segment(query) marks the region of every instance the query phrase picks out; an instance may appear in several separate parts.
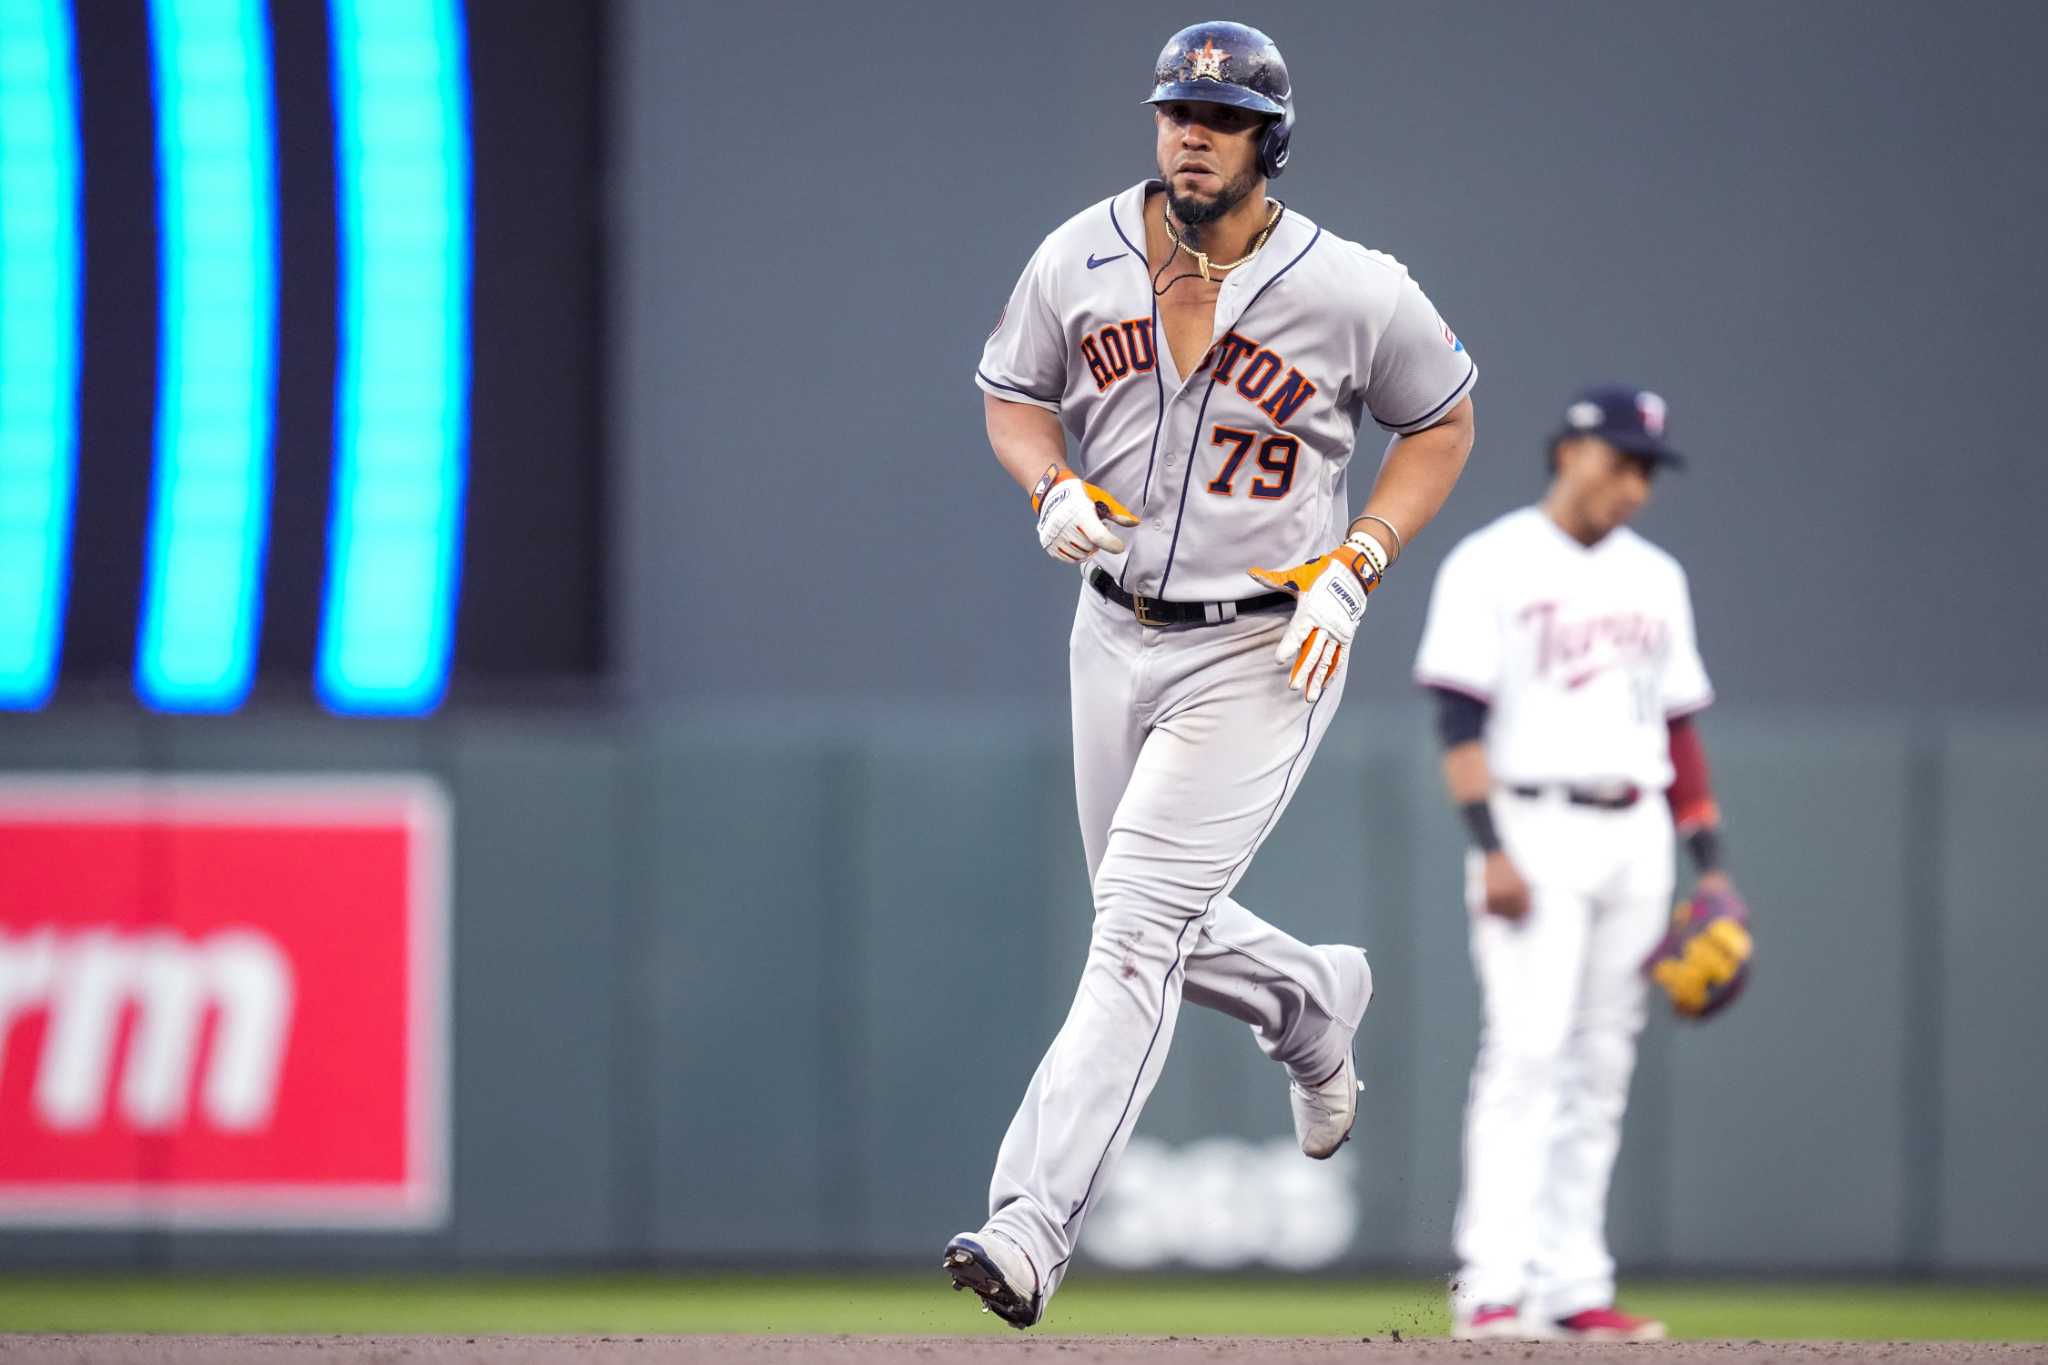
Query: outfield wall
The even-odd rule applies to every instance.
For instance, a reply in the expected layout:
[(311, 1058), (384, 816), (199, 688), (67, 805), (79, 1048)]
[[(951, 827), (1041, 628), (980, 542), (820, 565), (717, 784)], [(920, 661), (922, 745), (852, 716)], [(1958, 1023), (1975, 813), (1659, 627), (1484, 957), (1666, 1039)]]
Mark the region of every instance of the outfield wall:
[[(425, 775), (444, 786), (452, 814), (450, 1205), (443, 1226), (408, 1232), (194, 1230), (145, 1216), (122, 1228), (0, 1231), (0, 1266), (241, 1266), (916, 1263), (978, 1217), (995, 1145), (1039, 1053), (1063, 1014), (1085, 947), (1088, 911), (1061, 722), (1002, 710), (760, 708), (628, 718), (504, 712), (374, 726), (293, 715), (216, 721), (71, 712), (0, 720), (4, 771)], [(1726, 1018), (1702, 1029), (1654, 1025), (1639, 1069), (1612, 1213), (1616, 1252), (1637, 1269), (2048, 1272), (2048, 1192), (2033, 1163), (2048, 1111), (2032, 977), (2048, 950), (2034, 827), (2048, 800), (2048, 721), (1746, 715), (1731, 709), (1707, 719), (1736, 869), (1757, 910), (1760, 962), (1751, 994)], [(1310, 940), (1366, 943), (1379, 986), (1361, 1051), (1367, 1090), (1358, 1138), (1327, 1167), (1288, 1157), (1284, 1081), (1233, 1023), (1190, 1011), (1120, 1187), (1097, 1221), (1101, 1261), (1144, 1266), (1164, 1247), (1197, 1266), (1441, 1267), (1447, 1263), (1464, 1083), (1477, 1029), (1459, 893), (1459, 834), (1441, 798), (1419, 705), (1350, 707), (1242, 888), (1245, 901)], [(0, 1098), (23, 1091), (36, 1057), (13, 1030)]]

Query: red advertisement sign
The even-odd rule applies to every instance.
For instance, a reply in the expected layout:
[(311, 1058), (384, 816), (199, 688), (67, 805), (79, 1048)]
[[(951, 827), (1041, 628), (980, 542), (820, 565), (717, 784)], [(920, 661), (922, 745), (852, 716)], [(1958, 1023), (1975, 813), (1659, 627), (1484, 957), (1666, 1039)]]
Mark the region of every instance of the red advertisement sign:
[(446, 1214), (446, 1109), (448, 814), (439, 786), (420, 779), (132, 778), (0, 778), (0, 1223), (54, 1226), (417, 1227), (438, 1224)]

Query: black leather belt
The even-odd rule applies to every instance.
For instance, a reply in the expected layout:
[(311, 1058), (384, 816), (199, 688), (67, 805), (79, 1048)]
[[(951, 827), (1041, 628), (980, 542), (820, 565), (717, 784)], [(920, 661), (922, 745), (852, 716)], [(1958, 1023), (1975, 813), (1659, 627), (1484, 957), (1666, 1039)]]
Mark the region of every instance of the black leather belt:
[(1513, 795), (1526, 799), (1537, 799), (1552, 791), (1561, 791), (1569, 804), (1611, 811), (1625, 810), (1634, 806), (1642, 797), (1641, 790), (1631, 785), (1611, 790), (1599, 790), (1567, 786), (1510, 785), (1508, 789)]
[(1126, 593), (1103, 570), (1091, 569), (1088, 582), (1100, 596), (1119, 607), (1132, 612), (1141, 624), (1152, 627), (1222, 624), (1242, 615), (1294, 609), (1295, 599), (1291, 594), (1277, 591), (1231, 602), (1210, 603), (1169, 601)]

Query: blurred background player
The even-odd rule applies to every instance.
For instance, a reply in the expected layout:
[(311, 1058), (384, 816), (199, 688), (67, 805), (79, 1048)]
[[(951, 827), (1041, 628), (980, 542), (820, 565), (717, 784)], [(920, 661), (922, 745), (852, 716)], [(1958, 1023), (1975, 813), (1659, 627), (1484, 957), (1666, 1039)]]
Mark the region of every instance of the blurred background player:
[(1649, 499), (1655, 475), (1684, 461), (1664, 440), (1666, 403), (1654, 392), (1600, 386), (1572, 401), (1548, 452), (1552, 479), (1541, 504), (1512, 511), (1463, 540), (1442, 564), (1414, 672), (1436, 696), (1446, 782), (1471, 836), (1466, 875), (1472, 955), (1484, 999), (1482, 1034), (1468, 1102), (1456, 1250), (1462, 1264), (1451, 1295), (1457, 1336), (1659, 1340), (1663, 1324), (1619, 1311), (1605, 1232), (1605, 1206), (1648, 989), (1642, 968), (1664, 932), (1674, 884), (1674, 821), (1699, 868), (1701, 890), (1729, 889), (1718, 865), (1718, 816), (1692, 717), (1713, 697), (1697, 647), (1686, 576), (1676, 560), (1626, 527)]

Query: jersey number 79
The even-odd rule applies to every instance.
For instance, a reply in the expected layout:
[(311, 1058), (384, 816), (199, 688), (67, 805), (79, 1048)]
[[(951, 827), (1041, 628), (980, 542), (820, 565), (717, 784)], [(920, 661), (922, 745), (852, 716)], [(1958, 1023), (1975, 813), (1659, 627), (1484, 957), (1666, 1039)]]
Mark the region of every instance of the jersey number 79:
[(1228, 453), (1218, 475), (1205, 486), (1211, 494), (1227, 497), (1233, 495), (1233, 485), (1241, 466), (1258, 444), (1257, 465), (1261, 472), (1249, 482), (1248, 496), (1255, 499), (1276, 500), (1285, 496), (1291, 487), (1299, 454), (1299, 441), (1285, 434), (1269, 436), (1260, 444), (1258, 433), (1217, 424), (1213, 429), (1210, 445), (1227, 448)]

